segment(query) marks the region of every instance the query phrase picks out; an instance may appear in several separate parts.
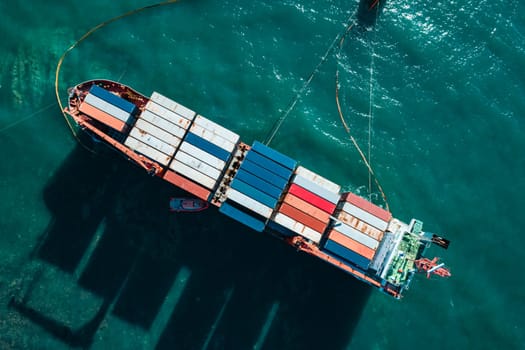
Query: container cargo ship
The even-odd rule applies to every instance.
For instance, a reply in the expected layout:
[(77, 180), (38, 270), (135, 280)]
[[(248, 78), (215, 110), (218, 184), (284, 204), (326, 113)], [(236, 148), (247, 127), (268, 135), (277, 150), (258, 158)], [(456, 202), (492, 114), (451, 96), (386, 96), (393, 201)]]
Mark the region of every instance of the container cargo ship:
[(428, 275), (450, 276), (448, 269), (435, 258), (431, 260), (422, 256), (432, 242), (446, 248), (449, 242), (444, 238), (422, 231), (422, 222), (413, 218), (408, 224), (393, 217), (390, 212), (351, 192), (343, 193), (339, 185), (300, 165), (297, 161), (262, 143), (256, 141), (249, 145), (241, 141), (239, 135), (158, 92), (154, 92), (148, 97), (123, 84), (107, 80), (90, 80), (69, 89), (68, 106), (63, 111), (74, 120), (78, 127), (93, 138), (110, 146), (144, 169), (150, 175), (159, 177), (217, 208), (219, 212), (258, 232), (264, 232), (281, 239), (298, 250), (314, 256), (331, 264), (393, 297), (400, 298), (409, 285), (416, 272), (424, 272)]

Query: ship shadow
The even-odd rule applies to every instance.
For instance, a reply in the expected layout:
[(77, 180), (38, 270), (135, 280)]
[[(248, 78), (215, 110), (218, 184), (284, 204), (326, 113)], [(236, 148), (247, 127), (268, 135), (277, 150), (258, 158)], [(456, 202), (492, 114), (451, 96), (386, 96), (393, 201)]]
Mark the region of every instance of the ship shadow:
[(108, 212), (108, 208), (114, 200), (115, 193), (104, 189), (114, 186), (118, 186), (118, 177), (112, 176), (118, 169), (118, 164), (112, 163), (108, 156), (98, 159), (92, 154), (81, 147), (77, 146), (49, 181), (44, 190), (43, 197), (47, 208), (52, 214), (52, 219), (48, 226), (39, 239), (31, 257), (42, 259), (69, 273), (74, 272), (88, 247), (94, 234)]
[[(51, 214), (52, 219), (38, 241), (30, 257), (31, 261), (43, 261), (65, 272), (81, 288), (89, 291), (103, 300), (102, 305), (92, 318), (84, 320), (84, 326), (75, 329), (66, 325), (74, 322), (63, 320), (58, 316), (43, 313), (31, 305), (46, 305), (46, 300), (28, 302), (33, 289), (44, 287), (30, 283), (23, 296), (13, 296), (9, 306), (70, 346), (89, 347), (100, 324), (108, 315), (115, 315), (147, 329), (161, 304), (166, 291), (162, 286), (173, 279), (173, 270), (164, 268), (166, 262), (158, 259), (152, 264), (146, 247), (158, 245), (165, 237), (154, 233), (162, 230), (166, 221), (156, 213), (167, 213), (168, 193), (177, 193), (159, 179), (150, 178), (139, 168), (132, 165), (116, 153), (101, 149), (99, 154), (94, 154), (79, 146), (74, 149), (49, 181), (43, 192), (44, 201)], [(143, 273), (142, 279), (153, 276), (145, 298), (137, 300), (135, 305), (128, 310), (120, 306), (129, 294), (129, 287), (135, 276)], [(39, 281), (38, 276), (33, 276), (32, 281)], [(60, 297), (49, 296), (55, 300)]]
[[(70, 155), (50, 180), (43, 193), (44, 200), (53, 217), (30, 258), (47, 262), (74, 277), (74, 283), (102, 298), (103, 302), (90, 318), (81, 321), (82, 326), (74, 329), (58, 316), (44, 313), (27, 304), (24, 300), (12, 299), (10, 306), (53, 336), (72, 346), (90, 347), (103, 321), (109, 317), (116, 317), (140, 328), (149, 338), (153, 349), (190, 349), (202, 347), (213, 349), (235, 348), (304, 349), (327, 347), (338, 349), (347, 346), (371, 291), (369, 287), (341, 271), (313, 257), (300, 253), (269, 235), (252, 231), (219, 213), (215, 207), (199, 213), (169, 213), (167, 206), (169, 197), (188, 195), (158, 178), (152, 178), (117, 154), (95, 155), (78, 146)], [(178, 292), (177, 302), (168, 307), (166, 302)], [(180, 271), (186, 271), (183, 282)]]
[(38, 325), (52, 336), (59, 339), (66, 344), (72, 347), (87, 348), (92, 343), (94, 335), (100, 326), (107, 312), (110, 305), (107, 301), (103, 303), (94, 316), (79, 329), (73, 329), (60, 320), (56, 320), (51, 316), (41, 312), (14, 297), (9, 300), (8, 308), (15, 310), (33, 323)]
[[(196, 348), (227, 349), (261, 348), (270, 349), (316, 349), (323, 348), (342, 349), (347, 346), (370, 293), (370, 288), (341, 271), (317, 259), (298, 252), (272, 237), (246, 229), (228, 220), (217, 218), (217, 223), (223, 225), (227, 223), (231, 230), (220, 232), (221, 242), (213, 240), (210, 247), (184, 259), (194, 272), (181, 298), (182, 302), (172, 316), (155, 349), (192, 349)], [(223, 258), (218, 257), (213, 251), (213, 246), (225, 249)], [(199, 249), (200, 245), (193, 247), (186, 241), (185, 246)]]

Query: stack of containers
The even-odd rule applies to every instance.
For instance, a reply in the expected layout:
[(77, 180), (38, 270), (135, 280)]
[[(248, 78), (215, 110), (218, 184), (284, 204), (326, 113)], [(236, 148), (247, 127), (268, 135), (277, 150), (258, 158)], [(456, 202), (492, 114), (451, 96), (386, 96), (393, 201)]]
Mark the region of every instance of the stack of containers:
[[(385, 231), (392, 216), (392, 214), (384, 209), (377, 206), (361, 197), (349, 192), (345, 194), (343, 198), (347, 204), (346, 203), (346, 208), (343, 204), (343, 210), (338, 214), (337, 218), (341, 221), (378, 241), (382, 240)], [(353, 209), (354, 205), (358, 209)]]
[(368, 268), (374, 256), (390, 220), (393, 217), (391, 213), (352, 193), (348, 193), (343, 196), (342, 209), (337, 216), (338, 221), (328, 235), (324, 247), (324, 249), (364, 269)]
[(321, 238), (329, 223), (331, 214), (333, 213), (340, 198), (340, 186), (303, 167), (299, 166), (296, 170), (288, 191), (284, 197), (281, 205), (272, 220), (271, 227), (281, 233), (294, 235), (298, 234), (316, 243), (320, 242)]
[[(130, 132), (124, 143), (127, 146), (133, 150), (155, 161), (164, 166), (168, 165), (187, 130), (195, 113), (190, 111), (186, 108), (181, 106), (157, 93), (154, 93), (146, 105), (144, 111), (140, 114), (139, 118)], [(174, 104), (179, 107), (178, 110), (183, 111), (185, 115), (180, 114), (174, 111), (174, 108), (167, 107)], [(161, 96), (163, 105), (153, 101), (155, 96), (158, 101)]]
[(229, 187), (226, 191), (227, 200), (221, 205), (219, 211), (246, 225), (259, 232), (263, 231), (267, 221), (271, 216), (297, 164), (296, 161), (259, 142), (255, 141), (242, 163)]
[[(200, 115), (197, 115), (180, 145), (178, 150), (169, 166), (170, 171), (168, 173), (173, 181), (178, 174), (177, 180), (188, 180), (192, 182), (191, 189), (185, 188), (190, 192), (202, 198), (207, 200), (221, 178), (224, 170), (227, 166), (239, 140), (240, 136)], [(184, 187), (177, 183), (179, 187)], [(196, 194), (195, 189), (199, 189)]]
[(79, 107), (79, 111), (120, 132), (124, 132), (133, 122), (137, 109), (137, 107), (132, 103), (96, 85), (93, 85)]

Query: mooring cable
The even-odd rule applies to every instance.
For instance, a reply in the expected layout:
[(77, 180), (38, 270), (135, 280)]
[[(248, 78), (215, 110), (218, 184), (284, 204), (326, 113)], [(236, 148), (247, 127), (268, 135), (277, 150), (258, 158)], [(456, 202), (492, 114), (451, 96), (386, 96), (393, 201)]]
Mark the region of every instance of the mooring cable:
[(67, 54), (75, 48), (92, 34), (107, 25), (116, 21), (143, 11), (149, 9), (171, 4), (178, 2), (178, 0), (168, 0), (165, 1), (135, 9), (129, 11), (100, 23), (90, 29), (68, 48), (64, 52), (59, 59), (55, 73), (55, 95), (62, 114), (68, 126), (76, 140), (85, 148), (93, 152), (90, 148), (84, 145), (79, 138), (65, 111), (60, 99), (59, 88), (59, 76), (62, 64)]
[[(390, 210), (386, 195), (377, 177), (374, 172), (370, 163), (371, 153), (371, 139), (372, 127), (373, 105), (373, 78), (374, 56), (375, 54), (372, 46), (370, 73), (369, 100), (369, 112), (368, 116), (369, 120), (368, 127), (368, 158), (364, 153), (353, 136), (344, 116), (339, 99), (339, 71), (338, 64), (336, 64), (335, 85), (335, 97), (338, 113), (346, 132), (363, 161), (368, 170), (369, 181), (369, 199), (372, 192), (371, 188), (372, 178), (374, 179), (374, 182), (379, 190), (387, 210)], [(347, 32), (339, 42), (339, 51), (341, 51)], [(377, 7), (373, 8), (378, 12), (379, 0), (376, 3)], [(376, 13), (376, 21), (377, 19), (377, 12)], [(375, 34), (375, 27), (374, 32)]]
[[(98, 24), (90, 29), (69, 47), (66, 49), (59, 59), (55, 73), (55, 95), (62, 114), (72, 134), (82, 146), (91, 151), (91, 149), (83, 144), (79, 138), (65, 111), (60, 98), (59, 89), (59, 77), (62, 64), (66, 56), (82, 42), (95, 32), (107, 25), (121, 19), (141, 12), (145, 10), (171, 4), (178, 2), (178, 0), (169, 0), (135, 9), (107, 20)], [(347, 19), (345, 30), (338, 33), (324, 54), (299, 91), (278, 120), (274, 123), (270, 132), (265, 141), (266, 146), (270, 144), (284, 121), (288, 116), (302, 96), (322, 65), (326, 62), (329, 55), (333, 50), (338, 41), (340, 51), (345, 38), (353, 27), (355, 23), (354, 18), (359, 10), (357, 10)], [(342, 122), (345, 129), (368, 169), (369, 173), (369, 188), (371, 189), (371, 180), (372, 176), (381, 193), (387, 210), (389, 208), (384, 191), (373, 171), (369, 162), (352, 135), (343, 115), (338, 95), (339, 93), (338, 68), (336, 71), (336, 89), (335, 93), (337, 108)], [(368, 152), (369, 158), (371, 153), (371, 140), (370, 136), (371, 132), (372, 96), (372, 87), (370, 87), (369, 128), (369, 145)], [(371, 83), (372, 85), (373, 64), (372, 62), (371, 71)], [(372, 51), (372, 60), (374, 54)]]
[(50, 104), (41, 108), (25, 117), (18, 120), (7, 125), (0, 129), (0, 133), (2, 133), (15, 126), (26, 121), (35, 117), (45, 111), (56, 105), (53, 103)]
[(326, 62), (329, 55), (333, 50), (335, 46), (342, 36), (346, 35), (355, 23), (354, 17), (356, 16), (357, 10), (351, 15), (350, 15), (346, 22), (346, 25), (344, 30), (338, 33), (324, 54), (321, 59), (302, 86), (298, 93), (295, 96), (281, 116), (275, 121), (269, 133), (264, 142), (267, 145), (269, 145), (285, 120), (293, 109), (304, 93), (316, 74), (318, 73), (321, 66)]

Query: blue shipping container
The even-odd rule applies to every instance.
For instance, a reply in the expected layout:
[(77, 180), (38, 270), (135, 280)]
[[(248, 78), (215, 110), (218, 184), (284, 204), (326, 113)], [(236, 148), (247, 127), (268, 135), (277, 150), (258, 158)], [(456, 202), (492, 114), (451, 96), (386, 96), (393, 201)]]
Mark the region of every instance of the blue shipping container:
[(252, 146), (252, 150), (253, 150), (262, 155), (267, 157), (289, 169), (294, 170), (297, 165), (297, 161), (257, 141), (255, 141)]
[(245, 159), (249, 160), (258, 165), (287, 180), (289, 179), (293, 171), (273, 161), (266, 157), (259, 154), (251, 150), (247, 152)]
[(270, 183), (283, 190), (288, 183), (288, 179), (285, 179), (277, 175), (246, 159), (242, 163), (239, 169), (240, 170), (246, 171)]
[(202, 150), (213, 155), (214, 156), (226, 162), (229, 160), (231, 153), (214, 144), (195, 134), (188, 132), (184, 140), (185, 141)]
[(273, 209), (277, 203), (277, 199), (272, 197), (257, 189), (243, 182), (238, 179), (234, 179), (231, 184), (231, 188), (235, 189), (258, 202), (259, 202)]
[(134, 104), (96, 85), (92, 85), (89, 92), (103, 100), (133, 115), (137, 108)]
[(259, 232), (263, 231), (265, 227), (265, 223), (262, 221), (238, 209), (231, 205), (226, 202), (224, 202), (219, 209), (219, 213), (220, 212), (241, 223)]
[(279, 224), (271, 220), (269, 220), (267, 226), (268, 229), (271, 229), (282, 234), (286, 236), (292, 237), (298, 235), (298, 234)]
[(323, 249), (340, 257), (365, 269), (367, 269), (370, 263), (370, 260), (347, 248), (329, 239), (327, 239)]
[(239, 169), (235, 175), (235, 179), (238, 179), (258, 189), (274, 198), (278, 199), (281, 196), (283, 189), (275, 186), (252, 174), (244, 170)]

